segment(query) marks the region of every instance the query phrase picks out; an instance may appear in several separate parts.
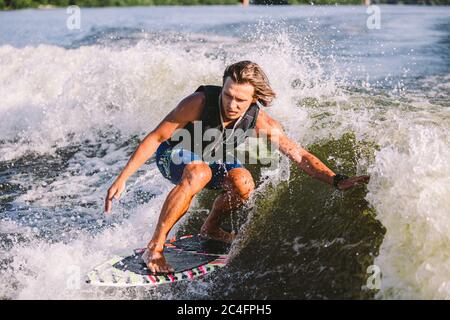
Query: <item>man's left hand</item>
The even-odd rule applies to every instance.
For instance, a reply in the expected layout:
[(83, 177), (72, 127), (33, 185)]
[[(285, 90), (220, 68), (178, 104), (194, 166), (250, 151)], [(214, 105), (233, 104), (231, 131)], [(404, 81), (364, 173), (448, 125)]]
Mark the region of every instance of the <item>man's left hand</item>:
[(338, 189), (342, 191), (352, 188), (356, 186), (368, 183), (368, 182), (370, 178), (369, 176), (360, 176), (356, 177), (352, 177), (339, 182), (338, 185)]

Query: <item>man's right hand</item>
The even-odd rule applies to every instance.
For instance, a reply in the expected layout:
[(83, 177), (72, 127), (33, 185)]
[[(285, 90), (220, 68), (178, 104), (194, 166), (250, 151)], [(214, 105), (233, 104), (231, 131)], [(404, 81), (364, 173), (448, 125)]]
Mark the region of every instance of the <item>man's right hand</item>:
[(125, 182), (118, 180), (120, 181), (115, 181), (112, 185), (108, 190), (107, 195), (105, 201), (105, 212), (108, 213), (111, 211), (112, 204), (112, 200), (115, 199), (119, 199), (120, 196), (125, 189), (126, 184), (125, 183)]

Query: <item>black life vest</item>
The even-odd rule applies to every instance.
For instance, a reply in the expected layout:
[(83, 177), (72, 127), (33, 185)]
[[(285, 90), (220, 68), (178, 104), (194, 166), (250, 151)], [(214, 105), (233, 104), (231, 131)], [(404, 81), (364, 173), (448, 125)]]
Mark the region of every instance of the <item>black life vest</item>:
[[(201, 116), (201, 121), (196, 124), (189, 122), (183, 129), (189, 131), (190, 137), (190, 145), (188, 141), (183, 143), (183, 135), (178, 135), (177, 130), (167, 142), (172, 146), (182, 146), (182, 148), (187, 149), (198, 154), (199, 150), (204, 157), (205, 151), (209, 153), (214, 144), (217, 152), (220, 152), (233, 150), (247, 138), (252, 133), (248, 130), (256, 128), (255, 127), (259, 111), (259, 107), (257, 103), (252, 104), (241, 118), (234, 126), (235, 134), (230, 135), (230, 128), (224, 132), (219, 144), (216, 136), (208, 141), (208, 139), (203, 139), (205, 132), (210, 129), (215, 129), (215, 132), (222, 132), (222, 124), (220, 112), (219, 97), (223, 87), (210, 85), (205, 85), (198, 88), (195, 92), (204, 92), (205, 96), (205, 106)], [(197, 130), (194, 129), (197, 125)]]

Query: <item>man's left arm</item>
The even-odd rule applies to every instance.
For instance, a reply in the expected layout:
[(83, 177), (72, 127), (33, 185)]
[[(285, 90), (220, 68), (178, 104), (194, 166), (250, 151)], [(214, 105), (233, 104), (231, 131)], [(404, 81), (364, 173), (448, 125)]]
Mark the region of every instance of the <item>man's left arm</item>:
[(305, 173), (312, 177), (331, 185), (335, 185), (340, 190), (345, 190), (369, 181), (369, 176), (348, 177), (341, 175), (337, 175), (322, 162), (321, 160), (298, 145), (286, 135), (281, 125), (275, 120), (270, 117), (265, 113), (263, 113), (261, 119), (258, 118), (257, 128), (258, 134), (265, 134), (275, 146), (292, 161), (298, 165)]

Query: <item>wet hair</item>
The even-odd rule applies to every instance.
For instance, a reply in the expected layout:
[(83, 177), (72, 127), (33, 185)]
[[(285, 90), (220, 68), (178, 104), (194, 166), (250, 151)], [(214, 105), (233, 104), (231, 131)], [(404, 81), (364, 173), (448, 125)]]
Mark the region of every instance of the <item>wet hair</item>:
[(254, 98), (258, 99), (264, 106), (269, 106), (270, 103), (276, 98), (276, 94), (270, 86), (268, 78), (262, 69), (259, 65), (251, 61), (245, 60), (229, 65), (225, 70), (223, 76), (223, 84), (225, 84), (226, 78), (229, 77), (235, 82), (239, 84), (250, 83), (254, 88)]

